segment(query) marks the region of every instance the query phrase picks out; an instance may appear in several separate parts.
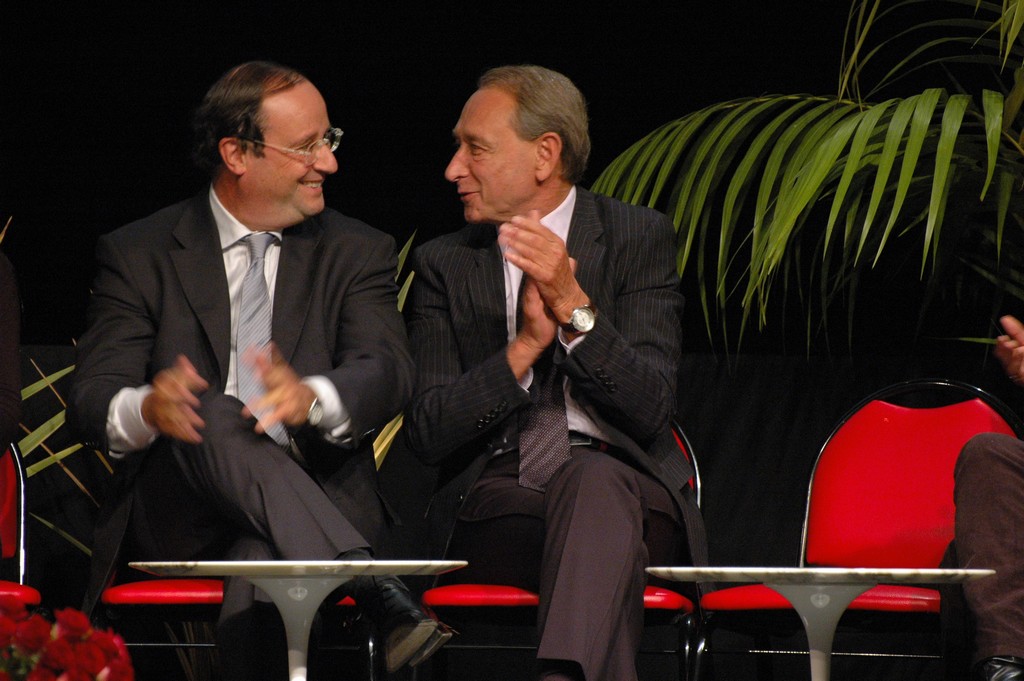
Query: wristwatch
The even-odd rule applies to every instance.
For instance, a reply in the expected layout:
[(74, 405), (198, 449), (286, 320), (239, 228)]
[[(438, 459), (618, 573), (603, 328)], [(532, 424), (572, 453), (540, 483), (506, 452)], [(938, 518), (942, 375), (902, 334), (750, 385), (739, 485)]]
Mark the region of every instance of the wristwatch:
[(593, 329), (597, 318), (597, 311), (589, 305), (577, 307), (572, 311), (569, 321), (561, 327), (567, 332), (586, 333)]
[(308, 425), (315, 428), (319, 425), (323, 417), (323, 408), (316, 396), (311, 404), (306, 418)]

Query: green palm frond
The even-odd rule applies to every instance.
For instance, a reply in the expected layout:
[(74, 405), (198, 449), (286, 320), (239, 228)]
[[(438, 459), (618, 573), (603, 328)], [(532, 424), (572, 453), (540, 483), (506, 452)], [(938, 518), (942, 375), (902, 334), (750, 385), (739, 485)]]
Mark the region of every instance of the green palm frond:
[[(850, 305), (862, 271), (879, 266), (896, 241), (918, 248), (919, 274), (936, 291), (950, 266), (975, 272), (987, 266), (998, 268), (1005, 243), (1024, 244), (1024, 230), (1008, 228), (1008, 216), (1019, 227), (1024, 163), (1019, 117), (1024, 91), (1020, 78), (1009, 87), (999, 79), (1001, 65), (1021, 62), (1024, 0), (997, 3), (974, 0), (904, 0), (882, 6), (881, 0), (855, 0), (850, 11), (845, 59), (840, 69), (839, 96), (779, 95), (744, 98), (711, 105), (661, 126), (623, 152), (597, 179), (592, 189), (632, 203), (655, 207), (671, 217), (677, 229), (677, 265), (681, 276), (694, 263), (707, 328), (733, 304), (742, 310), (742, 326), (755, 317), (763, 328), (772, 290), (794, 288), (809, 310), (818, 309), (823, 321), (827, 307), (841, 297)], [(941, 65), (984, 69), (993, 87), (967, 93), (960, 87), (931, 87), (874, 102), (848, 98), (844, 93), (858, 93), (868, 66), (911, 37), (921, 42), (901, 52), (881, 80), (888, 86), (908, 71)], [(951, 10), (950, 16), (929, 16), (873, 46), (868, 38), (880, 22), (893, 20), (903, 12), (935, 11), (938, 6)], [(970, 264), (948, 255), (966, 243), (985, 244), (987, 256)], [(807, 314), (808, 327), (815, 325), (815, 315)], [(982, 230), (991, 230), (992, 238), (980, 238)]]
[[(373, 442), (373, 449), (376, 468), (380, 468), (394, 440), (401, 428), (403, 421), (403, 414), (399, 413), (387, 424), (382, 429)], [(407, 258), (411, 250), (416, 234), (415, 229), (413, 234), (409, 237), (398, 254), (398, 264), (396, 274), (396, 282), (401, 278)], [(402, 311), (415, 274), (413, 270), (406, 274), (398, 294), (398, 309)]]

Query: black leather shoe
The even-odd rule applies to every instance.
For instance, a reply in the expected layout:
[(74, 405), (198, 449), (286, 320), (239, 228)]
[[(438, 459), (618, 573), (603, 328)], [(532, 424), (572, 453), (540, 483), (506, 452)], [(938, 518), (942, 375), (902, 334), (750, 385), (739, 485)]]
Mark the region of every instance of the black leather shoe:
[(1024, 681), (1024, 658), (1009, 656), (995, 656), (980, 661), (975, 667), (975, 677), (983, 681)]
[(405, 665), (415, 666), (425, 661), (453, 636), (451, 631), (444, 625), (424, 613), (401, 581), (395, 576), (360, 576), (352, 581), (350, 590), (358, 606), (374, 624), (383, 637), (387, 672), (393, 672)]

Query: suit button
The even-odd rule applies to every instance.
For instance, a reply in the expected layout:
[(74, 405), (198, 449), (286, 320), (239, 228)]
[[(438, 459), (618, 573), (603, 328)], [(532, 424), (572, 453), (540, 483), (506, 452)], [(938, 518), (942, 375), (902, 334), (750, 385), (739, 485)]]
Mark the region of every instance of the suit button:
[(483, 429), (487, 424), (487, 422), (483, 419), (481, 419), (476, 422), (476, 428), (479, 430)]

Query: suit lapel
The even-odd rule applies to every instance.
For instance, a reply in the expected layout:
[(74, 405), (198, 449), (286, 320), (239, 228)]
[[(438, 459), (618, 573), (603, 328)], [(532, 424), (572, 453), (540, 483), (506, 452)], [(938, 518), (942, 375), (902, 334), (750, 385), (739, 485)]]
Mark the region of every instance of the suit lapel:
[(569, 255), (577, 260), (576, 277), (582, 288), (592, 298), (599, 309), (605, 303), (602, 283), (606, 250), (601, 240), (603, 236), (603, 229), (597, 213), (596, 205), (592, 193), (577, 187), (577, 195), (569, 230), (567, 248)]
[(507, 343), (506, 308), (506, 297), (503, 262), (496, 239), (496, 228), (491, 225), (478, 225), (474, 231), (472, 262), (468, 264), (467, 287), (475, 320), (474, 327), (481, 330), (484, 342), (479, 345), (485, 357)]
[(203, 192), (191, 202), (174, 230), (174, 235), (183, 248), (169, 253), (179, 281), (190, 307), (194, 312), (214, 352), (221, 380), (222, 388), (228, 372), (230, 347), (230, 305), (223, 259), (216, 226), (208, 203), (208, 193)]
[(320, 240), (319, 226), (313, 219), (284, 230), (274, 296), (272, 331), (272, 338), (286, 360), (292, 362), (312, 297), (316, 273), (317, 245)]

